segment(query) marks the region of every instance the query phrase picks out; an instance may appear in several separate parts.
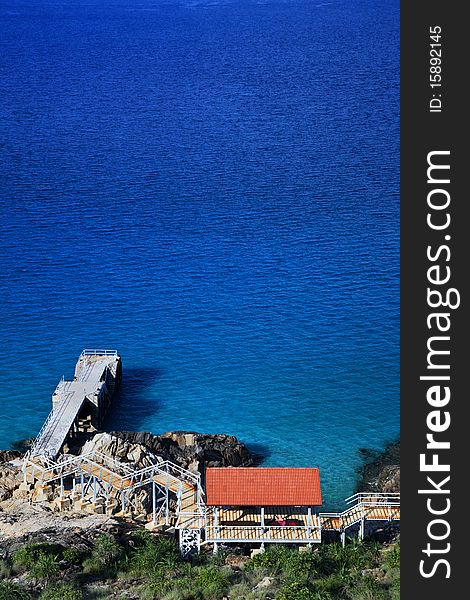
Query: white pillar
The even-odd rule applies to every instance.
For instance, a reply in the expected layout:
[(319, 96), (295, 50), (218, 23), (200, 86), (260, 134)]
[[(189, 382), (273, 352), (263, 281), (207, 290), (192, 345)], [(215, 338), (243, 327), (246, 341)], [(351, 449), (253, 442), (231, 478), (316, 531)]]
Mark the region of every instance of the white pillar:
[(359, 539), (362, 541), (364, 539), (365, 531), (365, 520), (363, 517), (360, 522), (359, 537)]
[(219, 516), (218, 507), (215, 507), (214, 510), (214, 529), (216, 537), (219, 537), (219, 531), (220, 533), (219, 524)]
[(156, 485), (154, 479), (152, 482), (152, 495), (153, 515), (153, 525), (157, 524), (156, 523)]

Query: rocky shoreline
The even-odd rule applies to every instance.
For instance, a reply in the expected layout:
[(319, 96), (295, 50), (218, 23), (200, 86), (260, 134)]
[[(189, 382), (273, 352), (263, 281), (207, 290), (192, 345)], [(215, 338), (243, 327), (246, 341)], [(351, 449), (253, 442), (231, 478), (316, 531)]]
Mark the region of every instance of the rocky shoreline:
[[(20, 489), (23, 478), (21, 467), (23, 454), (17, 450), (0, 451), (0, 551), (7, 552), (26, 543), (59, 543), (63, 545), (91, 543), (95, 536), (110, 529), (116, 531), (132, 527), (123, 519), (97, 514), (86, 514), (74, 511), (60, 512), (52, 502), (36, 502), (33, 495)], [(131, 464), (137, 470), (167, 460), (196, 473), (203, 473), (205, 466), (225, 467), (253, 466), (256, 462), (247, 447), (233, 436), (218, 434), (214, 435), (183, 431), (175, 431), (156, 436), (145, 432), (101, 432), (90, 434), (82, 434), (66, 447), (64, 456), (98, 451), (123, 463)], [(144, 510), (149, 508), (149, 497), (142, 490), (140, 501)]]
[(363, 448), (359, 450), (363, 463), (358, 470), (358, 479), (356, 492), (363, 491), (369, 491), (387, 493), (393, 493), (400, 492), (400, 440), (398, 439), (387, 444), (384, 449), (380, 451)]

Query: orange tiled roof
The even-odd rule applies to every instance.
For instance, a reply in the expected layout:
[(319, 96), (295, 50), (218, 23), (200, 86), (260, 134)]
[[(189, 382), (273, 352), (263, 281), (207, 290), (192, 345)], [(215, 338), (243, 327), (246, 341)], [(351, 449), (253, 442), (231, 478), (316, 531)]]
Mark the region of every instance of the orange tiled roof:
[(226, 468), (206, 468), (206, 504), (212, 506), (320, 506), (322, 503), (319, 468), (283, 468), (230, 467)]

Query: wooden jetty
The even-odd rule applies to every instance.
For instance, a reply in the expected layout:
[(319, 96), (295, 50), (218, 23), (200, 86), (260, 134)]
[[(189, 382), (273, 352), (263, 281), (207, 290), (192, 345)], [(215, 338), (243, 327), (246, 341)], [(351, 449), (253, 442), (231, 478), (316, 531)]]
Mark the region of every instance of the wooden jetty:
[(53, 459), (58, 455), (68, 437), (79, 431), (93, 431), (101, 428), (105, 417), (116, 390), (122, 379), (122, 368), (121, 359), (116, 350), (86, 350), (81, 353), (76, 365), (73, 380), (69, 381), (62, 378), (52, 396), (52, 410), (35, 440), (30, 451), (31, 456)]

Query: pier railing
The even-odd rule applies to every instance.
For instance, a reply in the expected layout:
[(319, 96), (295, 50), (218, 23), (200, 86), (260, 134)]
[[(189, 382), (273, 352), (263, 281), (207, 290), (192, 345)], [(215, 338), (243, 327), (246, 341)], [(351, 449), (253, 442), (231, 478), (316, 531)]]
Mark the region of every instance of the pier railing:
[(107, 349), (85, 349), (81, 352), (80, 357), (89, 356), (118, 356), (118, 352), (117, 350)]
[(56, 415), (54, 407), (49, 413), (40, 430), (38, 434), (33, 442), (29, 451), (27, 455), (35, 456), (37, 451), (40, 446), (42, 441), (42, 437), (49, 425), (52, 420)]

